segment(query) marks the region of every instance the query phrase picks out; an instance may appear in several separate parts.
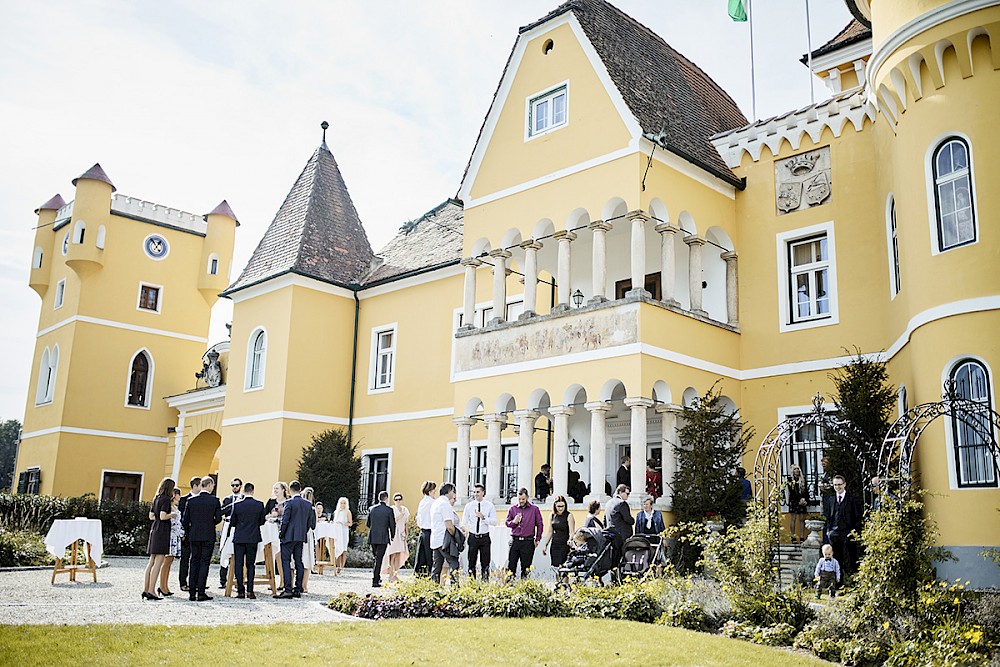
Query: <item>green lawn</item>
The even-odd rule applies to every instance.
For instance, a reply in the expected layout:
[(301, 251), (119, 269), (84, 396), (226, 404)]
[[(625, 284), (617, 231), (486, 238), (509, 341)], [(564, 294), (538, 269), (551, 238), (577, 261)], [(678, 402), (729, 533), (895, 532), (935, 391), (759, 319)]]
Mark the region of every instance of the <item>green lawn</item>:
[[(287, 661), (357, 665), (451, 665), (474, 664), (478, 667), (514, 667), (540, 665), (659, 666), (726, 666), (773, 667), (830, 664), (811, 657), (696, 632), (632, 622), (582, 619), (421, 619), (312, 625), (232, 626), (213, 628), (194, 626), (0, 626), (0, 665), (45, 666), (199, 664), (206, 660), (215, 665), (283, 665)], [(469, 642), (476, 637), (483, 643), (473, 649)]]

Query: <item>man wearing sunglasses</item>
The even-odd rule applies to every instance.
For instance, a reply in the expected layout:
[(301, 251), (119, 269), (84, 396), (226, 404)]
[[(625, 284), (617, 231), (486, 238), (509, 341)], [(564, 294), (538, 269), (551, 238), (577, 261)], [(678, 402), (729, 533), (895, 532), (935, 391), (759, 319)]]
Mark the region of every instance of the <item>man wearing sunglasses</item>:
[[(244, 499), (242, 491), (243, 482), (238, 478), (233, 478), (231, 485), (232, 493), (223, 499), (221, 503), (223, 519), (222, 530), (220, 540), (220, 547), (225, 544), (228, 535), (230, 531), (230, 525), (232, 514), (234, 504)], [(220, 568), (220, 583), (219, 588), (223, 589), (226, 587), (228, 575), (228, 568), (223, 564)]]

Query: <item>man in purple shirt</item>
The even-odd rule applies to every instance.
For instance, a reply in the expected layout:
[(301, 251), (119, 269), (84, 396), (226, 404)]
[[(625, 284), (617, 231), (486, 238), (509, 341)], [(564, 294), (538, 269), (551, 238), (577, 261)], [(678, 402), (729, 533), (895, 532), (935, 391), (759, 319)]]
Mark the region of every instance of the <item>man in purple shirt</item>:
[(537, 506), (530, 503), (528, 490), (523, 488), (518, 491), (518, 504), (510, 507), (505, 523), (512, 531), (512, 541), (510, 547), (508, 569), (512, 575), (516, 574), (518, 561), (521, 566), (521, 578), (526, 578), (532, 563), (534, 551), (541, 539), (543, 530), (543, 521), (541, 513)]

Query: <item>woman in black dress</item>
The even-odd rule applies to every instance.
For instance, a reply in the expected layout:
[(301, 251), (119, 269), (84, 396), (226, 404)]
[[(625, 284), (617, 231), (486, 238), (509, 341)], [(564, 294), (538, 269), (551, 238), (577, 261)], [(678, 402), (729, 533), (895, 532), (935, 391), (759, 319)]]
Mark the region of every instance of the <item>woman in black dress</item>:
[(804, 539), (805, 535), (804, 522), (810, 500), (810, 496), (808, 486), (799, 465), (795, 464), (791, 468), (791, 475), (787, 481), (788, 495), (787, 499), (790, 516), (790, 526), (793, 542), (798, 542), (800, 537)]
[(566, 498), (561, 495), (556, 497), (553, 503), (553, 511), (549, 527), (543, 540), (542, 556), (546, 555), (546, 552), (551, 543), (551, 563), (553, 567), (558, 567), (565, 563), (569, 550), (570, 535), (575, 533), (575, 521), (573, 516), (568, 510), (568, 504)]
[(165, 557), (170, 551), (171, 520), (175, 512), (172, 502), (175, 481), (169, 478), (164, 478), (159, 485), (150, 513), (150, 518), (153, 522), (150, 532), (147, 551), (149, 559), (145, 572), (145, 580), (142, 598), (146, 600), (163, 600), (156, 593), (156, 588)]

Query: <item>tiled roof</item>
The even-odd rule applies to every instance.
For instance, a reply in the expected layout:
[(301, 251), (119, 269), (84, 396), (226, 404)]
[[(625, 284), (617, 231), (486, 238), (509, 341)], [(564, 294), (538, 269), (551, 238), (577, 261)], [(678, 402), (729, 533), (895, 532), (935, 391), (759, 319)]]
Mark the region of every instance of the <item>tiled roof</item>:
[(60, 194), (56, 194), (42, 205), (35, 209), (36, 214), (43, 210), (57, 210), (57, 211), (65, 205), (65, 201)]
[(116, 192), (116, 188), (99, 163), (95, 163), (93, 166), (80, 176), (72, 180), (72, 185), (76, 185), (78, 181), (87, 179), (101, 181), (111, 186), (112, 192)]
[[(812, 57), (815, 58), (834, 51), (842, 47), (872, 38), (872, 32), (870, 28), (863, 25), (856, 19), (852, 19), (852, 21), (834, 37), (829, 41), (812, 52)], [(805, 63), (808, 62), (808, 54), (802, 56), (801, 62)]]
[(221, 215), (229, 218), (235, 221), (239, 224), (235, 214), (226, 200), (222, 200), (214, 209), (205, 215), (205, 219), (207, 220), (207, 216), (212, 215)]
[(294, 273), (343, 286), (356, 284), (369, 268), (373, 254), (365, 232), (334, 157), (324, 141), (314, 152), (284, 201), (240, 276), (223, 294), (228, 294), (286, 273)]
[(463, 208), (460, 201), (449, 199), (415, 220), (405, 223), (398, 234), (377, 254), (377, 260), (382, 260), (364, 280), (366, 286), (400, 277), (414, 272), (459, 262), (462, 252), (463, 230)]
[(727, 180), (737, 180), (708, 140), (712, 135), (745, 125), (748, 121), (731, 97), (704, 72), (645, 26), (604, 0), (571, 0), (562, 6), (574, 12), (617, 87), (645, 134), (658, 138), (661, 146)]

